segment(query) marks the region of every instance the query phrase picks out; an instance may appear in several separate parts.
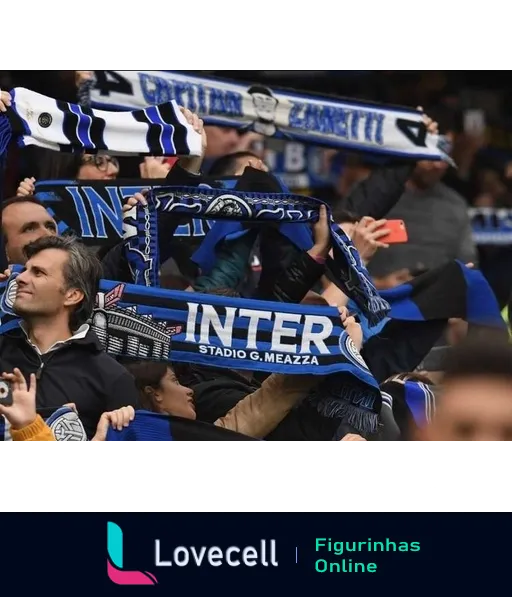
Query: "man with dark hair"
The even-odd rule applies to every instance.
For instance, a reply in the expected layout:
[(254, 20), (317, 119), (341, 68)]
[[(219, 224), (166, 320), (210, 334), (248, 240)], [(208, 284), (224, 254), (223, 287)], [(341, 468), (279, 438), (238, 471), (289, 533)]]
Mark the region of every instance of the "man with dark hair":
[[(44, 237), (58, 235), (58, 226), (47, 210), (42, 202), (32, 195), (19, 195), (1, 202), (1, 231), (7, 264), (3, 264), (8, 268), (12, 265), (23, 265), (26, 260), (24, 249), (30, 243)], [(132, 280), (127, 263), (122, 251), (123, 243), (119, 242), (114, 250), (110, 249), (101, 258), (104, 278), (131, 282)], [(3, 273), (6, 268), (4, 266), (0, 271), (0, 281), (6, 280)], [(128, 201), (128, 205), (132, 205), (137, 200), (132, 198)]]
[(465, 199), (444, 184), (441, 180), (450, 166), (444, 161), (419, 161), (408, 182), (404, 194), (386, 216), (390, 220), (396, 219), (404, 221), (408, 236), (408, 243), (393, 244), (386, 253), (378, 253), (369, 265), (370, 274), (376, 279), (377, 287), (384, 288), (394, 273), (401, 270), (432, 269), (457, 259), (465, 263), (476, 263), (478, 257), (472, 234), (471, 225), (467, 210), (468, 205)]
[(50, 215), (42, 203), (35, 196), (26, 196), (24, 197), (13, 197), (3, 202), (1, 208), (1, 224), (5, 251), (8, 264), (21, 264), (25, 263), (24, 247), (33, 241), (46, 236), (55, 236), (57, 232), (57, 226), (55, 221)]
[(27, 380), (35, 372), (37, 379), (37, 408), (42, 409), (54, 409), (69, 403), (75, 404), (89, 438), (93, 436), (101, 414), (126, 406), (137, 407), (137, 392), (133, 381), (124, 368), (104, 352), (99, 340), (86, 323), (92, 314), (102, 267), (98, 260), (82, 243), (71, 237), (43, 236), (42, 237), (25, 247), (26, 269), (16, 277), (17, 287), (12, 309), (21, 319), (20, 325), (0, 336), (0, 356), (1, 370), (10, 374), (17, 366)]

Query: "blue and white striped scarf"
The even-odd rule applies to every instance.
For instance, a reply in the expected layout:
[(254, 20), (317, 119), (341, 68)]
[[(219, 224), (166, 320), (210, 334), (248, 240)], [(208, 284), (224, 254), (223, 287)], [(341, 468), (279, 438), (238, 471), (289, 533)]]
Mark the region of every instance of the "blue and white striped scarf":
[(95, 71), (95, 83), (87, 82), (80, 93), (82, 101), (95, 107), (121, 110), (141, 108), (174, 100), (199, 115), (207, 124), (255, 131), (267, 136), (351, 150), (368, 152), (385, 156), (421, 160), (450, 160), (445, 151), (445, 140), (436, 135), (428, 134), (422, 120), (422, 114), (414, 109), (367, 102), (352, 99), (327, 97), (283, 89), (271, 89), (267, 87), (169, 71)]
[[(50, 412), (45, 413), (39, 411), (42, 417), (50, 428), (57, 442), (58, 441), (87, 441), (87, 435), (84, 427), (76, 411), (69, 407), (65, 406), (60, 408), (48, 409)], [(12, 437), (10, 433), (10, 424), (4, 417), (0, 415), (0, 441), (11, 441)]]

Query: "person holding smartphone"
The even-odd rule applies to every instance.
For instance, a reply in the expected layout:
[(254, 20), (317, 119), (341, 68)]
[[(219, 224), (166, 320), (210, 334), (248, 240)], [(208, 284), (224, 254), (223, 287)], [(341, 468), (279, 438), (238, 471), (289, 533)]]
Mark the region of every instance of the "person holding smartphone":
[[(35, 374), (31, 374), (28, 383), (20, 370), (16, 367), (12, 373), (3, 373), (0, 382), (4, 392), (0, 394), (0, 415), (4, 416), (10, 424), (10, 433), (13, 441), (57, 441), (50, 428), (36, 410), (36, 396), (37, 382)], [(135, 416), (135, 410), (129, 405), (111, 412), (103, 413), (96, 429), (96, 433), (91, 441), (104, 441), (106, 437), (109, 426), (119, 430), (128, 426)]]

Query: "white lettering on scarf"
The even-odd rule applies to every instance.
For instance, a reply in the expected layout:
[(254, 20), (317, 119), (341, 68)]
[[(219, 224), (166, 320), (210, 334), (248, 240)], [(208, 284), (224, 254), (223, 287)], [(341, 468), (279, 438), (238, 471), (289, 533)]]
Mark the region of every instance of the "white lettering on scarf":
[[(258, 350), (258, 337), (261, 332), (260, 322), (265, 320), (271, 322), (271, 332), (270, 351), (275, 352), (306, 354), (330, 354), (330, 350), (324, 342), (333, 333), (333, 324), (327, 316), (276, 312), (244, 308), (224, 307), (225, 315), (222, 319), (214, 305), (188, 303), (188, 314), (186, 326), (186, 342), (211, 345), (211, 332), (219, 339), (223, 346), (229, 348), (233, 348), (233, 329), (236, 317), (242, 320), (248, 318), (248, 322), (244, 348), (248, 350)], [(196, 326), (199, 322), (199, 340), (196, 335)], [(296, 341), (282, 342), (285, 338)]]
[(450, 160), (438, 135), (428, 134), (422, 122), (423, 116), (420, 111), (386, 105), (371, 104), (339, 98), (302, 96), (296, 92), (283, 90), (275, 91), (263, 85), (250, 85), (170, 71), (96, 71), (97, 85), (90, 90), (90, 99), (94, 107), (117, 106), (127, 108), (143, 108), (168, 102), (172, 100), (198, 114), (207, 124), (248, 128), (268, 136), (283, 136), (290, 140), (354, 149), (370, 149), (378, 153), (401, 155), (409, 158)]

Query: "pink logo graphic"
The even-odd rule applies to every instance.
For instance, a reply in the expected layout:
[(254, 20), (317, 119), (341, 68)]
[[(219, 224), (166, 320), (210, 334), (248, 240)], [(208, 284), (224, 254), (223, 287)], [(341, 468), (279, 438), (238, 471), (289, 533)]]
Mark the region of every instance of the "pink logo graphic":
[(110, 580), (116, 584), (121, 585), (156, 585), (158, 581), (155, 576), (148, 572), (138, 571), (129, 571), (123, 569), (123, 534), (122, 530), (116, 523), (107, 522), (107, 550), (108, 554), (107, 563), (107, 570)]

